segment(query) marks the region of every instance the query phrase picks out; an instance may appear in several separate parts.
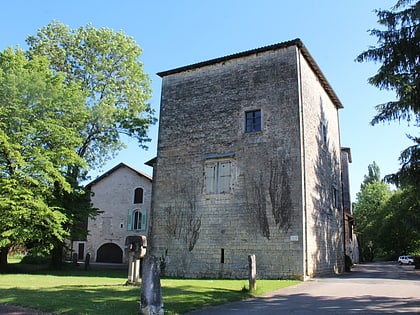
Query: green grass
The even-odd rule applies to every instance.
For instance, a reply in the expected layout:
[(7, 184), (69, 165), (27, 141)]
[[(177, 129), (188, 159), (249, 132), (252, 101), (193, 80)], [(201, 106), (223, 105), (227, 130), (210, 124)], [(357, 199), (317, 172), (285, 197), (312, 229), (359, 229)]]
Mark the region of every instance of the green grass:
[[(0, 303), (5, 303), (33, 308), (41, 311), (62, 314), (91, 314), (112, 315), (117, 314), (126, 315), (139, 313), (140, 287), (136, 286), (125, 286), (127, 270), (94, 270), (70, 269), (61, 271), (48, 271), (44, 270), (26, 273), (0, 274)], [(174, 279), (161, 279), (162, 284), (165, 314), (178, 314), (211, 305), (215, 305), (246, 298), (251, 296), (247, 290), (248, 280), (196, 280)], [(300, 281), (257, 280), (257, 290), (252, 294), (257, 296), (284, 287), (298, 283)]]

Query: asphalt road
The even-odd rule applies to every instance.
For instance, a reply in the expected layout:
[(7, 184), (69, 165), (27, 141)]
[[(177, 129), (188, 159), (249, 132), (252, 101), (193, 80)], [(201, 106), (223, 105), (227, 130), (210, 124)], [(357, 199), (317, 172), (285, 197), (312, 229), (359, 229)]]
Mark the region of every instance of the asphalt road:
[[(287, 288), (272, 292), (265, 296), (208, 308), (188, 313), (188, 315), (238, 315), (261, 315), (294, 314), (302, 315), (309, 314), (361, 314), (420, 314), (420, 270), (415, 270), (413, 266), (400, 266), (395, 263), (375, 263), (359, 265), (353, 268), (352, 272), (337, 276), (318, 278)], [(8, 305), (0, 304), (0, 314), (15, 315), (33, 315), (46, 314), (32, 310)]]
[(188, 313), (188, 315), (218, 315), (233, 314), (250, 315), (295, 314), (385, 314), (420, 314), (420, 270), (415, 270), (413, 266), (400, 266), (395, 263), (374, 263), (357, 265), (350, 272), (343, 275), (313, 279), (291, 287), (272, 292), (266, 296), (247, 300), (204, 309)]

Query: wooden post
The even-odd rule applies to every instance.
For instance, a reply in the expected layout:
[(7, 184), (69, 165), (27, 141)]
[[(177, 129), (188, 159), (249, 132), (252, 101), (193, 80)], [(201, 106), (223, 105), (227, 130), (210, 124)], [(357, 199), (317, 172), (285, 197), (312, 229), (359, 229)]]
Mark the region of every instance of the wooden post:
[(252, 255), (248, 255), (249, 269), (249, 289), (250, 291), (254, 291), (256, 288), (256, 257), (253, 253)]
[(87, 253), (85, 257), (85, 261), (84, 268), (86, 270), (90, 269), (90, 253)]

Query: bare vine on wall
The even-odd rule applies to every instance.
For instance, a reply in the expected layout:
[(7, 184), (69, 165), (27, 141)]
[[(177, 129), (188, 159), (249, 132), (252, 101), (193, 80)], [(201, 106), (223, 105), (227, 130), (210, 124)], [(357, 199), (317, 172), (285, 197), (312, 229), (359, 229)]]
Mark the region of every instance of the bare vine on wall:
[(279, 228), (289, 229), (291, 224), (290, 222), (291, 210), (292, 205), (290, 193), (290, 187), (289, 183), (290, 181), (284, 161), (280, 161), (277, 159), (269, 161), (270, 180), (268, 189), (271, 203), (272, 212), (276, 225), (279, 225)]
[[(270, 238), (270, 218), (274, 221), (275, 225), (282, 229), (288, 230), (291, 226), (291, 214), (292, 204), (290, 182), (290, 178), (287, 171), (286, 157), (282, 153), (268, 153), (259, 155), (264, 157), (262, 161), (258, 161), (260, 166), (252, 169), (247, 172), (247, 179), (245, 183), (245, 190), (246, 202), (249, 214), (251, 214), (252, 219), (258, 222), (259, 231), (263, 237)], [(268, 214), (271, 209), (272, 217)]]
[(264, 177), (261, 172), (258, 177), (250, 177), (248, 183), (247, 182), (248, 187), (246, 196), (247, 202), (248, 213), (251, 213), (252, 219), (257, 221), (259, 229), (262, 235), (268, 239), (270, 238), (270, 233), (267, 215), (266, 208), (267, 208), (266, 195), (266, 191), (264, 183)]
[(201, 225), (201, 216), (198, 216), (196, 195), (193, 181), (188, 186), (188, 184), (178, 187), (176, 195), (178, 197), (173, 200), (171, 205), (165, 208), (166, 216), (166, 229), (169, 237), (174, 239), (181, 240), (186, 244), (188, 251), (192, 251), (199, 237)]

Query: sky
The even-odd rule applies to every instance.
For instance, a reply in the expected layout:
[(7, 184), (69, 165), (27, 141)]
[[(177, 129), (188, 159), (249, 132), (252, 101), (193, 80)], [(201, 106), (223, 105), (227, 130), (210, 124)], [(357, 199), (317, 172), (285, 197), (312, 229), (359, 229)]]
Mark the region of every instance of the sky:
[[(149, 102), (159, 116), (161, 80), (155, 73), (199, 62), (294, 39), (300, 38), (319, 66), (344, 106), (339, 113), (341, 133), (341, 146), (351, 148), (352, 162), (350, 166), (351, 193), (354, 201), (368, 167), (374, 161), (379, 165), (382, 176), (396, 172), (399, 167), (398, 158), (402, 150), (412, 144), (406, 137), (407, 133), (415, 134), (414, 128), (405, 122), (394, 122), (372, 126), (370, 122), (375, 113), (375, 106), (395, 98), (394, 92), (382, 91), (368, 84), (367, 79), (376, 73), (380, 65), (372, 62), (358, 63), (354, 61), (358, 54), (377, 44), (376, 37), (370, 36), (368, 30), (379, 27), (375, 9), (390, 9), (397, 0), (356, 0), (348, 1), (326, 0), (253, 0), (104, 0), (42, 0), (36, 1), (24, 0), (2, 1), (0, 8), (0, 51), (10, 46), (26, 49), (25, 39), (53, 20), (57, 20), (73, 29), (90, 23), (97, 28), (105, 27), (120, 31), (134, 38), (144, 52), (140, 59), (144, 65), (144, 71), (150, 76), (153, 95)], [(125, 163), (147, 174), (152, 175), (152, 169), (144, 163), (156, 156), (158, 124), (149, 129), (150, 141), (148, 150), (140, 149), (134, 140), (126, 139), (127, 147), (100, 169), (90, 172), (92, 179), (121, 162)]]

